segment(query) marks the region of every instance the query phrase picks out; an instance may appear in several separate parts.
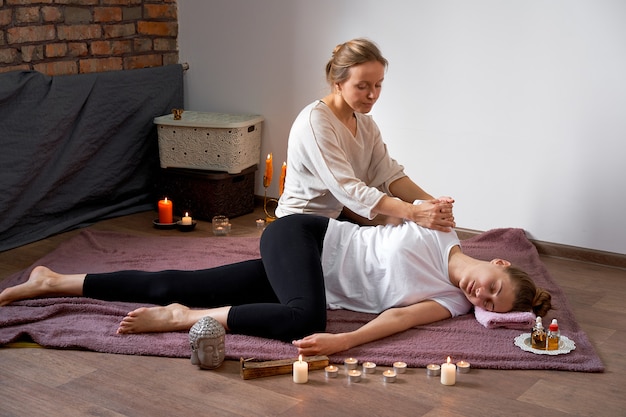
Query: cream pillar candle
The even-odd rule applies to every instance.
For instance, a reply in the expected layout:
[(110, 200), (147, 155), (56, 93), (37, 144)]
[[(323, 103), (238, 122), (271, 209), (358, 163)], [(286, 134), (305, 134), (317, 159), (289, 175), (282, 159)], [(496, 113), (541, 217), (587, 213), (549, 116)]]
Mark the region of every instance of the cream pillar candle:
[(441, 381), (440, 379), (441, 384), (450, 386), (455, 385), (456, 379), (456, 366), (451, 363), (450, 357), (448, 357), (447, 362), (441, 365)]
[(182, 225), (192, 225), (192, 217), (189, 216), (187, 211), (186, 213), (185, 211), (185, 215), (186, 216), (182, 217), (181, 222)]
[(302, 360), (302, 355), (300, 355), (298, 361), (293, 362), (293, 382), (300, 384), (308, 382), (308, 363)]

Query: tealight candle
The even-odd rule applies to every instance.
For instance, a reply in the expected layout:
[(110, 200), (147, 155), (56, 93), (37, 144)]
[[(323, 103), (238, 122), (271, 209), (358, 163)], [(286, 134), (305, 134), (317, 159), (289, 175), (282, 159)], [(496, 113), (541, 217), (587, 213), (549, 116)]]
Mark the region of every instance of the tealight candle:
[(457, 371), (459, 373), (469, 373), (470, 371), (470, 363), (465, 361), (460, 361), (456, 363)]
[(394, 362), (393, 365), (393, 367), (396, 373), (400, 374), (401, 373), (405, 373), (407, 368), (407, 364), (404, 362)]
[(372, 374), (376, 372), (376, 364), (372, 362), (364, 362), (362, 366), (364, 375), (365, 374)]
[(383, 381), (387, 383), (394, 383), (396, 380), (396, 371), (390, 369), (383, 371)]
[(264, 228), (266, 223), (264, 219), (258, 219), (257, 218), (256, 223), (257, 228)]
[(441, 381), (440, 379), (441, 384), (450, 386), (455, 384), (456, 380), (456, 366), (451, 363), (450, 357), (448, 357), (447, 362), (441, 365)]
[(338, 367), (333, 365), (330, 365), (325, 367), (325, 376), (328, 378), (336, 378), (338, 374)]
[(181, 223), (183, 225), (192, 225), (192, 219), (188, 214), (188, 212), (185, 212), (185, 216), (183, 218), (182, 216)]
[(344, 360), (344, 365), (346, 370), (352, 370), (356, 369), (358, 363), (357, 359), (353, 358), (348, 358)]
[(168, 200), (166, 196), (164, 199), (159, 201), (158, 203), (159, 223), (164, 224), (173, 224), (173, 204), (171, 200)]
[(298, 361), (293, 362), (293, 382), (300, 384), (308, 382), (308, 363), (302, 360), (302, 355), (300, 355)]
[(348, 378), (349, 382), (360, 382), (362, 373), (360, 373), (362, 372), (355, 369), (351, 369), (353, 370), (348, 371)]
[(441, 367), (440, 365), (434, 364), (428, 364), (427, 367), (426, 371), (428, 376), (438, 376), (440, 375)]

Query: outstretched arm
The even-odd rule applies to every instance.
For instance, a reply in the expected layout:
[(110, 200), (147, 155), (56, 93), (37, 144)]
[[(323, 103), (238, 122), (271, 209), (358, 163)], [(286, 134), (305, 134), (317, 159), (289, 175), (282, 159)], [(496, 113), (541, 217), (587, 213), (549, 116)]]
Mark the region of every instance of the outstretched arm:
[(293, 341), (293, 345), (298, 348), (298, 353), (306, 356), (319, 355), (329, 355), (395, 334), (416, 326), (431, 323), (451, 317), (450, 311), (434, 301), (429, 300), (405, 307), (388, 309), (355, 331), (337, 334), (319, 333), (311, 335), (299, 340)]
[[(444, 232), (448, 232), (457, 225), (454, 223), (453, 207), (454, 199), (446, 196), (434, 198), (423, 190), (407, 176), (395, 180), (389, 186), (389, 190), (393, 196), (385, 195), (380, 199), (372, 211), (377, 214), (375, 221), (382, 216), (383, 220), (378, 222), (381, 224), (392, 223), (386, 219), (390, 217), (409, 220), (415, 222), (421, 226)], [(412, 204), (416, 200), (422, 200), (422, 204), (416, 205)]]
[(353, 222), (362, 226), (392, 225), (398, 225), (402, 223), (403, 219), (396, 217), (379, 214), (374, 219), (370, 220), (355, 213), (346, 207), (344, 207), (342, 211), (341, 216), (346, 218)]

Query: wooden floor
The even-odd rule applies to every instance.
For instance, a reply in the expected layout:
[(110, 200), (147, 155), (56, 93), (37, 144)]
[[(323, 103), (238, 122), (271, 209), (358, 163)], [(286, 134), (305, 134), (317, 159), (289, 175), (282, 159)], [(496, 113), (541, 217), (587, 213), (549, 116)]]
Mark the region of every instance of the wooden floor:
[[(597, 374), (551, 371), (516, 371), (476, 370), (459, 376), (457, 385), (450, 387), (441, 385), (438, 379), (426, 377), (424, 369), (411, 369), (394, 384), (383, 384), (380, 374), (351, 385), (344, 377), (326, 380), (323, 371), (311, 372), (309, 383), (302, 385), (293, 384), (289, 375), (246, 380), (239, 378), (239, 362), (227, 361), (216, 371), (200, 371), (186, 359), (132, 356), (33, 348), (0, 348), (0, 416), (326, 416), (620, 416), (626, 416), (626, 308), (623, 301), (626, 294), (626, 270), (556, 258), (542, 257), (550, 273), (564, 289), (583, 328), (588, 334), (606, 367), (606, 372)], [(79, 231), (73, 231), (0, 254), (0, 279), (25, 268)], [(120, 231), (140, 235), (169, 235), (180, 232), (156, 230), (150, 226), (156, 213), (147, 212), (101, 222), (91, 227), (100, 230)], [(254, 220), (260, 216), (259, 211), (233, 220), (232, 235), (248, 235), (258, 233)], [(212, 238), (209, 223), (199, 222), (197, 229), (186, 236)]]

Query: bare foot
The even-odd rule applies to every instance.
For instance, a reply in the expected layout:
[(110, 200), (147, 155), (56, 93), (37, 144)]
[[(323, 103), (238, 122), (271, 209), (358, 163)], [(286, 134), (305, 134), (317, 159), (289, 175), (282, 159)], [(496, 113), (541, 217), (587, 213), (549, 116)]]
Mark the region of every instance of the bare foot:
[[(171, 304), (167, 306), (151, 307), (142, 307), (128, 313), (126, 317), (121, 322), (117, 332), (119, 334), (129, 334), (155, 332), (163, 332), (185, 330), (189, 330), (196, 320), (191, 317), (189, 308), (180, 304)], [(190, 323), (190, 319), (195, 321)]]
[(27, 281), (12, 287), (7, 288), (0, 293), (0, 306), (3, 306), (15, 301), (51, 294), (55, 287), (55, 282), (58, 278), (58, 275), (46, 267), (40, 266), (36, 266), (32, 271)]

